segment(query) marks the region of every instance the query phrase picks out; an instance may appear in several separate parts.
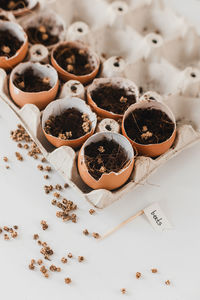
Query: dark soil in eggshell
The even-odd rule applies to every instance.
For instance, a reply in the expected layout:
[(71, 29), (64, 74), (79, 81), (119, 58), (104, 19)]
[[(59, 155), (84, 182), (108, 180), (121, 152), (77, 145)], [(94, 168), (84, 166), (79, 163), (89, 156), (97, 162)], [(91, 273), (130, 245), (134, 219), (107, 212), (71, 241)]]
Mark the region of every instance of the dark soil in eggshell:
[(151, 144), (156, 144), (164, 142), (170, 138), (174, 130), (175, 125), (172, 120), (168, 117), (166, 113), (162, 111), (157, 109), (149, 108), (145, 109), (139, 108), (131, 112), (126, 118), (124, 122), (124, 127), (127, 134), (130, 139), (137, 143), (146, 145)]
[(61, 46), (55, 51), (54, 56), (55, 60), (57, 61), (58, 65), (68, 72), (73, 74), (77, 76), (81, 76), (89, 74), (93, 72), (94, 71), (94, 67), (91, 62), (91, 58), (87, 50), (82, 49), (68, 45), (63, 45), (65, 46)]
[(56, 35), (51, 35), (52, 27), (42, 26), (44, 25), (36, 27), (31, 27), (27, 28), (26, 32), (28, 36), (29, 42), (32, 44), (42, 44), (45, 46), (50, 46), (55, 44), (59, 42), (59, 37)]
[(87, 133), (91, 131), (91, 123), (87, 115), (82, 113), (78, 110), (75, 108), (71, 108), (66, 110), (60, 115), (56, 116), (50, 116), (48, 120), (45, 122), (45, 126), (44, 129), (46, 133), (59, 138), (66, 140), (70, 140), (79, 138)]
[(1, 30), (0, 28), (0, 56), (4, 56), (9, 58), (15, 55), (18, 50), (20, 49), (23, 44), (24, 43), (17, 38), (13, 33), (8, 30)]
[(84, 151), (84, 155), (85, 161), (88, 171), (92, 177), (96, 179), (97, 180), (105, 173), (116, 172), (116, 173), (123, 169), (124, 167), (128, 165), (129, 162), (126, 151), (116, 142), (114, 140), (110, 140), (110, 141), (105, 138), (101, 141), (92, 143), (85, 147)]
[(50, 84), (50, 78), (48, 77), (42, 77), (38, 75), (34, 72), (33, 68), (29, 67), (22, 73), (21, 74), (17, 73), (15, 75), (14, 81), (14, 85), (21, 90), (25, 92), (29, 92), (29, 93), (33, 92), (37, 92), (46, 91), (50, 90), (52, 87)]
[(121, 114), (121, 115), (126, 111), (128, 107), (136, 102), (136, 98), (135, 94), (130, 87), (130, 89), (128, 89), (122, 88), (115, 85), (110, 84), (112, 83), (108, 83), (106, 84), (101, 84), (95, 89), (91, 92), (91, 96), (92, 100), (96, 103), (98, 107), (107, 111), (112, 112), (116, 114)]

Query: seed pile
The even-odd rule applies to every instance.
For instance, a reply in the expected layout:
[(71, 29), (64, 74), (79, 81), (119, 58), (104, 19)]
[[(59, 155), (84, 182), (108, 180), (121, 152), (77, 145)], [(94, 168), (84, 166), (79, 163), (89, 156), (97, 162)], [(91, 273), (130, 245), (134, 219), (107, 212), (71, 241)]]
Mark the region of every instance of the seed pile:
[(19, 226), (15, 225), (12, 227), (4, 226), (1, 228), (0, 226), (0, 235), (2, 234), (4, 236), (4, 240), (9, 240), (13, 238), (14, 239), (18, 237), (18, 231), (17, 233), (18, 227)]
[(156, 109), (149, 108), (147, 109), (136, 109), (127, 116), (124, 123), (125, 129), (128, 136), (134, 141), (141, 144), (154, 144), (161, 143), (169, 139), (172, 134), (174, 130), (174, 124), (171, 119), (167, 115), (167, 114), (160, 110)]
[(84, 135), (89, 132), (90, 132), (91, 128), (91, 123), (89, 119), (88, 115), (82, 113), (78, 110), (74, 108), (72, 108), (65, 110), (61, 115), (55, 116), (50, 116), (48, 120), (45, 123), (45, 125), (44, 129), (46, 133), (64, 140), (67, 140), (76, 139)]
[(9, 58), (15, 55), (18, 50), (20, 49), (23, 44), (23, 42), (18, 39), (14, 34), (7, 30), (4, 30), (0, 29), (0, 56), (4, 56)]
[(32, 44), (42, 44), (46, 46), (54, 45), (54, 44), (58, 43), (59, 39), (59, 37), (51, 33), (53, 28), (51, 27), (53, 26), (47, 26), (41, 25), (37, 27), (32, 27), (32, 26), (27, 28), (26, 32), (28, 36), (29, 42)]
[(128, 165), (129, 161), (127, 157), (127, 155), (124, 149), (117, 143), (113, 140), (111, 140), (103, 139), (103, 140), (93, 143), (89, 144), (85, 149), (84, 158), (85, 156), (85, 162), (89, 172), (91, 176), (97, 180), (105, 173), (116, 172), (118, 172), (126, 166)]
[(103, 109), (117, 114), (123, 114), (132, 103), (133, 105), (136, 101), (135, 91), (131, 88), (127, 89), (119, 87), (110, 83), (106, 83), (108, 84), (101, 84), (95, 89), (91, 92), (91, 96), (93, 100), (97, 105), (98, 106)]
[(57, 62), (63, 69), (72, 74), (81, 76), (83, 75), (90, 74), (94, 69), (94, 67), (91, 62), (91, 58), (87, 51), (86, 50), (67, 45), (65, 45), (57, 48), (57, 49), (54, 53), (54, 57)]
[(50, 90), (52, 88), (49, 77), (42, 77), (38, 74), (36, 74), (32, 67), (28, 67), (24, 72), (20, 74), (18, 73), (15, 74), (14, 83), (15, 86), (21, 90), (25, 92), (30, 92), (28, 93), (37, 92), (47, 91)]

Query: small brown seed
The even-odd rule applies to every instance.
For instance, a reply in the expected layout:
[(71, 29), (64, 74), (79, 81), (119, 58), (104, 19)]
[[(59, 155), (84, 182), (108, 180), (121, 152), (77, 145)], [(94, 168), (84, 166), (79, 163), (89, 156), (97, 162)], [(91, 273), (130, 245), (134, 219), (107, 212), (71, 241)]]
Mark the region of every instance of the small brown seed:
[(82, 256), (78, 256), (78, 261), (80, 262), (84, 261), (84, 257)]
[(11, 50), (10, 47), (4, 45), (1, 47), (2, 51), (6, 54), (9, 54)]
[(44, 175), (44, 179), (49, 179), (49, 175)]
[(38, 265), (40, 265), (44, 262), (40, 259), (37, 261)]
[(141, 273), (140, 272), (136, 272), (136, 277), (138, 280), (141, 276)]
[(67, 257), (68, 256), (70, 258), (74, 257), (73, 256), (72, 253), (68, 253)]
[(40, 237), (39, 236), (38, 234), (34, 234), (33, 237), (34, 240), (36, 240)]
[(44, 41), (48, 39), (49, 38), (48, 34), (44, 33), (43, 35), (42, 33), (42, 38)]
[(64, 279), (64, 280), (66, 284), (70, 284), (71, 282), (71, 278), (68, 277)]
[(64, 185), (64, 188), (68, 188), (69, 186), (66, 182)]
[(122, 294), (125, 294), (126, 293), (126, 289), (124, 288), (122, 288), (121, 291)]
[(8, 162), (8, 157), (3, 157), (4, 162)]
[(42, 165), (38, 165), (37, 168), (41, 171), (43, 171), (43, 166)]
[(170, 280), (166, 280), (165, 283), (166, 285), (170, 285), (171, 284)]
[(9, 227), (5, 226), (3, 227), (4, 231), (10, 232), (9, 231)]
[(29, 264), (29, 268), (30, 270), (34, 270), (35, 268), (36, 267), (32, 264)]
[(42, 26), (39, 26), (38, 30), (42, 33), (45, 33), (46, 31), (46, 29), (44, 25), (40, 25)]
[(4, 240), (9, 240), (10, 239), (8, 235), (6, 234), (4, 234)]
[(92, 216), (95, 212), (95, 210), (94, 209), (90, 209), (89, 212)]
[(12, 238), (16, 238), (18, 235), (19, 234), (15, 231), (12, 233), (11, 234)]
[(93, 232), (92, 235), (95, 239), (99, 239), (100, 237), (99, 233)]
[(18, 225), (14, 225), (13, 228), (16, 230), (18, 230)]
[(85, 235), (89, 235), (89, 233), (87, 229), (86, 229), (84, 230), (83, 231), (84, 236)]
[(159, 271), (155, 268), (151, 269), (152, 273), (157, 273)]
[(67, 263), (67, 258), (63, 257), (61, 259), (62, 264), (63, 263)]

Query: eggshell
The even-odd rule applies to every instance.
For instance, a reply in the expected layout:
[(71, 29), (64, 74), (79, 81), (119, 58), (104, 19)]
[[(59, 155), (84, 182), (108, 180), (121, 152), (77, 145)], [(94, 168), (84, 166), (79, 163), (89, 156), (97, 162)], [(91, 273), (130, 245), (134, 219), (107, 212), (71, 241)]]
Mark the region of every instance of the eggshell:
[[(75, 41), (70, 41), (68, 42), (64, 42), (57, 45), (59, 46), (54, 47), (52, 51), (51, 58), (51, 62), (58, 72), (60, 77), (65, 81), (72, 80), (77, 80), (81, 82), (82, 84), (86, 84), (92, 81), (93, 79), (97, 74), (99, 70), (100, 64), (100, 60), (96, 53), (81, 42)], [(89, 54), (94, 65), (94, 69), (91, 73), (84, 75), (76, 75), (68, 72), (61, 67), (57, 62), (54, 57), (54, 54), (57, 49), (61, 46), (63, 46), (66, 45), (71, 46), (86, 50)]]
[[(125, 137), (129, 140), (133, 147), (135, 147), (140, 155), (151, 157), (155, 157), (159, 156), (167, 151), (172, 145), (175, 139), (176, 135), (176, 123), (175, 118), (173, 114), (169, 108), (164, 104), (160, 102), (153, 100), (143, 100), (130, 106), (125, 113), (123, 118), (122, 125), (122, 132)], [(174, 125), (174, 130), (170, 138), (165, 141), (161, 143), (155, 144), (150, 144), (146, 145), (137, 143), (130, 139), (127, 134), (124, 126), (124, 122), (127, 116), (133, 111), (138, 108), (142, 108), (144, 109), (148, 108), (152, 108), (160, 110), (166, 113), (168, 116), (173, 122), (175, 126)]]
[[(94, 189), (103, 189), (112, 190), (120, 187), (127, 181), (131, 174), (133, 169), (134, 163), (134, 151), (129, 141), (121, 135), (117, 133), (105, 132), (97, 133), (90, 137), (84, 144), (79, 152), (78, 159), (78, 167), (79, 173), (83, 181), (89, 186)], [(84, 154), (84, 150), (86, 146), (93, 142), (97, 142), (105, 138), (115, 141), (124, 148), (127, 153), (130, 163), (124, 168), (117, 173), (115, 172), (105, 173), (101, 176), (99, 180), (97, 180), (90, 175), (87, 168), (85, 161)]]
[[(51, 9), (45, 8), (45, 11), (44, 9), (40, 11), (36, 14), (31, 15), (27, 18), (23, 18), (25, 19), (21, 21), (22, 26), (26, 32), (29, 27), (38, 27), (42, 25), (42, 26), (49, 27), (51, 28), (50, 32), (53, 36), (54, 35), (58, 36), (59, 41), (55, 44), (52, 44), (48, 46), (45, 46), (49, 49), (51, 49), (57, 45), (62, 41), (65, 39), (65, 34), (66, 36), (65, 29), (65, 23), (63, 19)], [(31, 44), (31, 41), (28, 42)]]
[[(52, 66), (48, 64), (46, 65), (38, 63), (28, 62), (24, 63), (22, 63), (15, 67), (12, 71), (10, 76), (9, 85), (10, 93), (13, 100), (17, 105), (21, 107), (28, 103), (33, 104), (34, 104), (41, 110), (45, 108), (51, 101), (55, 99), (58, 90), (59, 84), (58, 75), (56, 71)], [(50, 83), (52, 87), (51, 89), (47, 91), (35, 92), (25, 92), (16, 87), (14, 83), (15, 74), (18, 73), (20, 74), (24, 72), (29, 66), (33, 68), (37, 74), (41, 74), (45, 77), (49, 77), (50, 79)]]
[[(60, 96), (60, 98), (70, 97), (74, 97), (83, 99), (84, 101), (85, 97), (85, 89), (84, 87), (79, 81), (75, 80), (70, 80), (64, 84), (61, 91)], [(75, 90), (74, 91), (74, 86), (77, 89)]]
[[(93, 113), (88, 105), (82, 100), (78, 98), (74, 97), (67, 97), (63, 99), (59, 99), (54, 101), (47, 106), (43, 113), (42, 120), (42, 128), (45, 135), (48, 141), (56, 147), (67, 146), (69, 146), (73, 148), (78, 148), (94, 133), (96, 126), (97, 122), (97, 118), (95, 113)], [(88, 115), (91, 122), (91, 131), (77, 139), (64, 140), (46, 133), (44, 129), (45, 125), (45, 123), (49, 118), (49, 117), (53, 115), (54, 116), (60, 115), (61, 113), (70, 108), (75, 108), (81, 112), (86, 114)]]
[(103, 118), (109, 118), (117, 120), (123, 117), (123, 115), (121, 114), (117, 114), (110, 111), (108, 111), (97, 106), (97, 105), (93, 100), (91, 94), (92, 91), (98, 88), (99, 85), (104, 84), (110, 83), (113, 85), (126, 89), (130, 88), (133, 90), (129, 93), (132, 94), (134, 93), (136, 98), (136, 103), (138, 100), (139, 96), (139, 92), (137, 87), (135, 84), (135, 83), (128, 79), (119, 77), (115, 77), (113, 78), (98, 78), (94, 80), (92, 84), (88, 87), (87, 92), (87, 99), (88, 103), (97, 114), (99, 116)]
[(117, 121), (113, 119), (106, 118), (102, 120), (101, 120), (98, 125), (97, 128), (97, 132), (110, 132), (119, 133), (120, 131), (120, 125)]
[(16, 65), (22, 61), (25, 57), (27, 53), (28, 49), (28, 40), (27, 36), (22, 27), (18, 24), (13, 22), (5, 21), (0, 21), (0, 28), (3, 29), (7, 30), (14, 34), (16, 36), (17, 36), (20, 41), (24, 41), (22, 45), (13, 56), (9, 58), (4, 56), (0, 56), (0, 68), (2, 68), (6, 70), (10, 70), (11, 69)]

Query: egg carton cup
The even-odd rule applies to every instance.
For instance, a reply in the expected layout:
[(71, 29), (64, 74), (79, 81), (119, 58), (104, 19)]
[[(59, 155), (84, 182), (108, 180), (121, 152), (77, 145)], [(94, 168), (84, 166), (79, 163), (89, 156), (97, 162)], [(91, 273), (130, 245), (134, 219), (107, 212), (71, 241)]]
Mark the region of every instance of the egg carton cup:
[[(98, 208), (103, 208), (111, 204), (129, 191), (145, 183), (150, 176), (169, 160), (177, 155), (182, 151), (200, 141), (200, 39), (194, 28), (180, 16), (164, 5), (162, 1), (154, 0), (128, 0), (124, 1), (94, 0), (47, 0), (40, 0), (40, 7), (41, 11), (48, 7), (61, 17), (65, 23), (65, 35), (66, 39), (83, 41), (101, 56), (102, 66), (99, 77), (122, 77), (132, 80), (138, 87), (140, 91), (140, 100), (153, 100), (162, 102), (168, 105), (174, 114), (177, 125), (177, 136), (173, 145), (166, 153), (155, 159), (142, 156), (136, 156), (134, 169), (127, 183), (117, 190), (111, 191), (102, 189), (98, 190), (92, 190), (81, 180), (77, 168), (77, 153), (72, 148), (65, 146), (56, 149), (45, 139), (41, 126), (41, 113), (36, 106), (29, 104), (20, 109), (12, 101), (8, 91), (8, 77), (4, 70), (0, 70), (0, 98), (13, 110), (44, 156), (64, 178), (67, 183), (75, 189), (91, 203)], [(57, 98), (72, 97), (71, 86), (75, 83), (70, 81), (61, 87), (61, 91)], [(80, 83), (76, 82), (78, 89), (74, 96), (84, 99), (84, 88)]]

